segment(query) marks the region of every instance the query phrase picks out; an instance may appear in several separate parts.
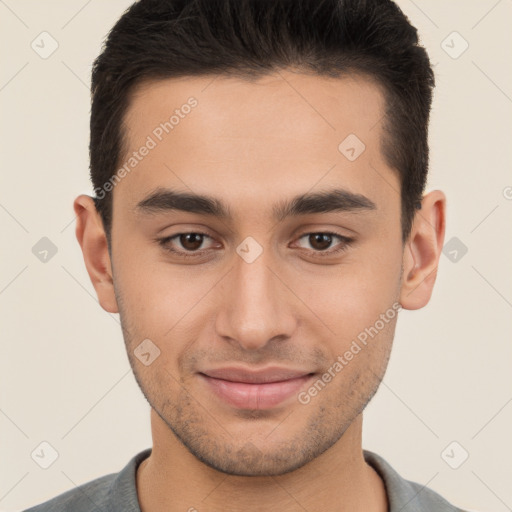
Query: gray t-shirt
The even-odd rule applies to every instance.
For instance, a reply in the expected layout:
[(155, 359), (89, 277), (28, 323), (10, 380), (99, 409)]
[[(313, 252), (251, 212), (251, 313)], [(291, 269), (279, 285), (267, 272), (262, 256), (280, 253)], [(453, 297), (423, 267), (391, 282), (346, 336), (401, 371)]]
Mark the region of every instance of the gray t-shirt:
[[(136, 471), (139, 464), (150, 455), (152, 449), (148, 448), (133, 457), (119, 473), (113, 473), (100, 477), (61, 494), (39, 505), (25, 510), (24, 512), (141, 512), (138, 501), (136, 487)], [(383, 480), (386, 488), (389, 505), (389, 512), (465, 512), (450, 504), (438, 494), (422, 485), (403, 479), (383, 458), (372, 452), (364, 450), (365, 461), (372, 466), (379, 474)]]

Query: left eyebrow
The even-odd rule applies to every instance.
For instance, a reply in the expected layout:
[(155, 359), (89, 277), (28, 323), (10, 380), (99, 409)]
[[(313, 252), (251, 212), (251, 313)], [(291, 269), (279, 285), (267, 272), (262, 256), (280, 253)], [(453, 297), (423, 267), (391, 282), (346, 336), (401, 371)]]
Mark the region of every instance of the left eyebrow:
[[(378, 209), (376, 204), (366, 196), (337, 188), (319, 192), (302, 194), (274, 205), (273, 210), (273, 216), (277, 221), (281, 221), (288, 217), (319, 213), (369, 211)], [(222, 200), (214, 197), (185, 192), (180, 192), (166, 188), (158, 188), (137, 204), (136, 209), (147, 214), (176, 210), (206, 215), (228, 220), (234, 218), (229, 208)]]
[(303, 194), (274, 206), (273, 210), (274, 216), (277, 221), (281, 221), (290, 216), (294, 216), (319, 213), (340, 212), (369, 211), (378, 209), (376, 204), (366, 196), (348, 191), (344, 189), (329, 189), (331, 190)]

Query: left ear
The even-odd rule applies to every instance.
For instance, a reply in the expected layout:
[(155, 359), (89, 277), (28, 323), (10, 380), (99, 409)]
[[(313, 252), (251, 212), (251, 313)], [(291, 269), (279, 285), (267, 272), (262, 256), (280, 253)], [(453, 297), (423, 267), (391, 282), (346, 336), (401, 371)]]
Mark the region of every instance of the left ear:
[(404, 247), (403, 262), (403, 277), (400, 295), (400, 303), (404, 309), (414, 310), (422, 308), (429, 302), (433, 289), (437, 273), (437, 269), (443, 246), (445, 233), (446, 197), (441, 190), (434, 190), (424, 196), (421, 202), (422, 208), (416, 211), (410, 236)]

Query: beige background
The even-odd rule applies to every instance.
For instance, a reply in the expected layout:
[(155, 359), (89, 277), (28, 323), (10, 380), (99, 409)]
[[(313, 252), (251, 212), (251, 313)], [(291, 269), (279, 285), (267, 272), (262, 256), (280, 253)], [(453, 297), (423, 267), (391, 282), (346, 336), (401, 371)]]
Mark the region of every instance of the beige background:
[[(2, 64), (0, 74), (1, 133), (0, 240), (1, 261), (0, 290), (1, 337), (0, 384), (0, 511), (15, 511), (33, 505), (99, 476), (120, 470), (135, 453), (151, 445), (148, 407), (131, 373), (117, 316), (108, 314), (99, 307), (75, 238), (72, 199), (81, 192), (91, 193), (87, 172), (88, 164), (89, 83), (91, 64), (99, 52), (102, 39), (131, 1), (70, 0), (64, 1), (0, 0)], [(428, 188), (442, 188), (448, 196), (447, 242), (455, 236), (469, 251), (455, 262), (443, 254), (432, 300), (424, 310), (401, 312), (392, 358), (383, 384), (367, 411), (363, 446), (384, 456), (402, 475), (432, 488), (463, 508), (491, 512), (512, 511), (512, 385), (510, 332), (512, 325), (512, 173), (512, 76), (510, 63), (512, 7), (511, 0), (399, 1), (400, 6), (418, 28), (435, 66), (437, 85), (431, 124), (431, 175)], [(30, 454), (45, 440), (58, 451), (58, 458), (47, 470), (37, 466)], [(30, 46), (46, 30), (59, 44), (57, 51), (44, 60)], [(48, 237), (59, 251), (44, 264), (31, 251), (42, 237)], [(441, 455), (452, 441), (459, 443), (450, 453), (452, 465), (466, 450), (470, 457), (457, 469), (450, 468)], [(470, 46), (457, 58), (452, 57), (463, 49), (464, 39)]]

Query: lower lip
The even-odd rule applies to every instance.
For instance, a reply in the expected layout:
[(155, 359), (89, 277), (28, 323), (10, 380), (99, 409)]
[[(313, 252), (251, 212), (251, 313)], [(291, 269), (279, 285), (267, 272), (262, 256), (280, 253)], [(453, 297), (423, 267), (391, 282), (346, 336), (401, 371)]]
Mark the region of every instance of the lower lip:
[(313, 376), (309, 375), (284, 381), (268, 383), (264, 383), (254, 384), (228, 381), (210, 377), (201, 373), (201, 376), (207, 383), (216, 395), (232, 406), (243, 409), (255, 410), (262, 409), (268, 409), (278, 405), (297, 393)]

